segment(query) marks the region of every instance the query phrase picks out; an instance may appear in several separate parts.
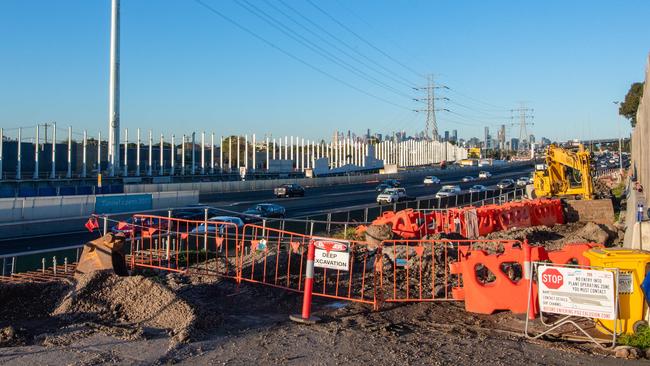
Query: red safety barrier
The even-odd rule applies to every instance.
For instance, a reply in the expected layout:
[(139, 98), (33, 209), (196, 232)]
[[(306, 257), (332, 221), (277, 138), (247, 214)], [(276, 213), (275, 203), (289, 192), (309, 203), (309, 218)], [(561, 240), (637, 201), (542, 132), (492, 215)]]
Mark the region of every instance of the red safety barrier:
[[(503, 252), (491, 254), (484, 250), (473, 250), (469, 246), (461, 247), (459, 261), (451, 264), (451, 273), (462, 276), (462, 287), (456, 286), (452, 293), (455, 299), (464, 299), (466, 311), (485, 314), (490, 314), (500, 310), (507, 310), (520, 314), (526, 313), (528, 306), (528, 294), (530, 283), (529, 275), (525, 270), (532, 258), (540, 257), (539, 247), (532, 247), (525, 243), (511, 241), (503, 244)], [(536, 299), (532, 300), (531, 314), (537, 314)]]
[(134, 229), (130, 231), (131, 246), (129, 255), (131, 267), (151, 268), (176, 272), (184, 272), (190, 270), (234, 278), (238, 277), (238, 246), (240, 239), (239, 227), (233, 222), (188, 220), (150, 215), (133, 215)]
[(330, 298), (370, 304), (376, 307), (378, 303), (375, 290), (379, 277), (375, 275), (374, 264), (376, 248), (369, 248), (365, 243), (356, 241), (337, 239), (322, 238), (275, 229), (266, 228), (262, 226), (247, 224), (243, 230), (243, 237), (240, 255), (241, 259), (239, 272), (241, 281), (262, 284), (296, 292), (303, 292), (305, 288), (305, 282), (308, 244), (313, 240), (326, 246), (335, 243), (341, 244), (349, 248), (349, 270), (331, 269), (318, 267), (319, 258), (316, 259), (317, 264), (313, 274), (313, 295)]

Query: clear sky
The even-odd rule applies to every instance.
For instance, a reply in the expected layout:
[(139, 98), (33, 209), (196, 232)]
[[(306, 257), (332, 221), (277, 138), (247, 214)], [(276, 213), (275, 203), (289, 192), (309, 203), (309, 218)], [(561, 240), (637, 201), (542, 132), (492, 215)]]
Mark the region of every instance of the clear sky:
[[(531, 133), (553, 139), (614, 137), (629, 133), (629, 123), (620, 118), (612, 101), (621, 101), (633, 81), (642, 81), (650, 47), (650, 32), (644, 23), (650, 15), (650, 0), (590, 1), (454, 1), (302, 0), (201, 0), (207, 7), (194, 0), (122, 0), (121, 99), (121, 128), (153, 129), (155, 134), (177, 135), (204, 130), (218, 135), (236, 133), (299, 134), (307, 138), (329, 138), (335, 129), (365, 133), (367, 128), (380, 133), (404, 129), (410, 134), (424, 129), (425, 117), (411, 110), (424, 107), (411, 99), (424, 96), (411, 87), (426, 85), (426, 74), (433, 73), (436, 81), (450, 89), (436, 89), (440, 97), (438, 117), (439, 131), (458, 129), (459, 137), (483, 136), (484, 125), (512, 124), (511, 111), (522, 100), (535, 111)], [(107, 131), (110, 0), (0, 0), (0, 126), (8, 129), (51, 121), (93, 134)], [(518, 137), (519, 127), (508, 128), (508, 137)], [(222, 13), (245, 30), (217, 15)]]

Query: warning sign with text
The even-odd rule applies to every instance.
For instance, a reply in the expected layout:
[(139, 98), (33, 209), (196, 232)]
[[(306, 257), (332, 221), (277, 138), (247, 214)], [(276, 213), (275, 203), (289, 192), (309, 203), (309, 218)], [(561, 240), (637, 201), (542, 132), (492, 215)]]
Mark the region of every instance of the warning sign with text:
[(349, 262), (350, 258), (349, 249), (349, 242), (323, 238), (315, 238), (313, 241), (315, 248), (315, 254), (314, 265), (315, 267), (347, 271), (349, 270)]
[(616, 318), (615, 307), (615, 297), (614, 274), (609, 271), (592, 270), (563, 267), (545, 266), (538, 266), (539, 303), (541, 312), (612, 320)]

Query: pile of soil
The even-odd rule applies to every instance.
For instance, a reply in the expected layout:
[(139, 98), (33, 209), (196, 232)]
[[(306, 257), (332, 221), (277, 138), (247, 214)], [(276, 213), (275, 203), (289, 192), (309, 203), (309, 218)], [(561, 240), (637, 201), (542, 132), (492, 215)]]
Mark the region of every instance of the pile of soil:
[(578, 222), (559, 225), (555, 225), (550, 227), (544, 226), (540, 226), (521, 228), (514, 228), (504, 231), (494, 232), (480, 238), (485, 239), (503, 239), (526, 240), (532, 245), (541, 245), (545, 247), (549, 250), (560, 249), (566, 244), (573, 243), (599, 243), (608, 246), (614, 246), (622, 243), (623, 236), (623, 232), (617, 228), (611, 225), (598, 224), (591, 222)]
[(173, 342), (180, 343), (189, 339), (193, 324), (196, 318), (193, 308), (185, 301), (181, 299), (171, 290), (153, 278), (141, 276), (120, 277), (109, 271), (96, 271), (80, 277), (75, 288), (71, 290), (51, 314), (72, 322), (86, 321), (115, 326), (129, 328), (129, 336), (140, 336), (146, 333), (155, 334), (163, 331), (168, 333)]

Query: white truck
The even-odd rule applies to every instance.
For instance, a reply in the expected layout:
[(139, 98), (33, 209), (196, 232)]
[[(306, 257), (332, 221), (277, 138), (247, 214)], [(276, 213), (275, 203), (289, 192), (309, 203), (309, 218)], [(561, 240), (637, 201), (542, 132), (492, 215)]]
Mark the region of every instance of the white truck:
[(397, 202), (402, 201), (409, 200), (410, 198), (407, 194), (405, 188), (389, 188), (386, 189), (378, 195), (376, 201), (380, 204), (388, 204)]

